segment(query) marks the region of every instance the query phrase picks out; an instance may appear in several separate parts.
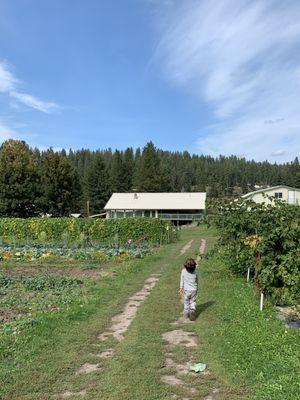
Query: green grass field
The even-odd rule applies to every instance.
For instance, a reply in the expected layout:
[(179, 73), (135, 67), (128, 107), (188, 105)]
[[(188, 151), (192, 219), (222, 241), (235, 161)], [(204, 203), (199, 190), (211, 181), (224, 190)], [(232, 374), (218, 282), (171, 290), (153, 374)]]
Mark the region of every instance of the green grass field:
[[(97, 266), (86, 267), (84, 263), (78, 263), (58, 266), (46, 264), (35, 276), (50, 274), (58, 267), (60, 276), (79, 279), (82, 283), (67, 288), (66, 303), (47, 286), (41, 308), (34, 309), (36, 322), (25, 326), (17, 332), (1, 332), (0, 398), (4, 400), (28, 400), (61, 398), (61, 394), (68, 391), (79, 394), (68, 397), (74, 399), (136, 400), (183, 399), (203, 399), (215, 389), (219, 390), (213, 398), (223, 400), (245, 399), (258, 400), (294, 400), (299, 398), (299, 388), (300, 330), (287, 330), (283, 324), (275, 318), (274, 308), (268, 302), (263, 312), (259, 312), (259, 297), (245, 280), (231, 276), (217, 256), (201, 261), (200, 271), (199, 315), (195, 323), (175, 327), (170, 324), (179, 318), (182, 307), (178, 291), (179, 276), (182, 264), (187, 256), (195, 256), (202, 237), (207, 239), (207, 250), (211, 249), (216, 239), (215, 231), (201, 227), (181, 231), (181, 237), (178, 242), (161, 247), (145, 258), (133, 260), (116, 265), (110, 263), (100, 267), (107, 274), (97, 275)], [(183, 329), (197, 334), (199, 345), (194, 348), (177, 347), (172, 350), (172, 356), (176, 363), (184, 363), (190, 356), (207, 364), (210, 374), (201, 376), (186, 374), (182, 379), (186, 385), (170, 386), (162, 382), (161, 377), (175, 371), (164, 364), (169, 352), (161, 335), (174, 329)], [(119, 342), (112, 338), (105, 342), (99, 341), (98, 336), (110, 326), (112, 317), (122, 311), (130, 296), (140, 290), (149, 276), (156, 273), (160, 274), (158, 282), (145, 301), (141, 303), (136, 315), (125, 334), (123, 341)], [(88, 374), (76, 374), (80, 367), (87, 363), (101, 363), (101, 370)], [(100, 361), (97, 355), (108, 347), (114, 349), (114, 357)], [(60, 310), (46, 311), (43, 305), (54, 302), (53, 297), (59, 304)], [(193, 243), (184, 255), (179, 255), (182, 247), (193, 238)], [(195, 389), (195, 393), (186, 393), (189, 387)], [(31, 273), (27, 263), (23, 268)], [(1, 269), (8, 275), (3, 263)], [(77, 392), (86, 391), (84, 396)]]

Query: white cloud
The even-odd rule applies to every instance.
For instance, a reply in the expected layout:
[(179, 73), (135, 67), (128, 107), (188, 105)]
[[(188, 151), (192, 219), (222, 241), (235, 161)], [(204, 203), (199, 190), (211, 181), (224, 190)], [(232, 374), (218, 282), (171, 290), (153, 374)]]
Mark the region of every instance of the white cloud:
[(161, 38), (153, 59), (163, 64), (167, 77), (177, 85), (190, 91), (211, 108), (213, 125), (205, 129), (198, 141), (200, 151), (214, 154), (245, 154), (247, 158), (264, 159), (272, 157), (280, 149), (281, 155), (277, 154), (278, 161), (289, 160), (300, 152), (300, 115), (299, 111), (300, 95), (300, 3), (294, 1), (262, 0), (258, 1), (242, 0), (188, 0), (174, 2), (172, 9), (161, 8), (159, 25)]
[(51, 113), (51, 112), (59, 109), (59, 107), (56, 103), (52, 102), (46, 102), (26, 93), (22, 93), (13, 91), (9, 93), (11, 97), (17, 100), (21, 103), (27, 106), (43, 112), (46, 113)]
[(6, 63), (2, 62), (4, 63), (0, 63), (0, 92), (4, 93), (7, 92), (8, 92), (14, 88), (17, 83), (17, 81), (10, 71), (9, 71), (7, 66)]
[(30, 94), (19, 91), (18, 88), (20, 85), (20, 81), (17, 80), (9, 69), (8, 65), (4, 62), (0, 62), (0, 93), (6, 94), (16, 101), (17, 104), (11, 103), (13, 108), (18, 108), (18, 104), (23, 104), (28, 107), (46, 113), (50, 113), (58, 110), (61, 108), (55, 103), (42, 100)]

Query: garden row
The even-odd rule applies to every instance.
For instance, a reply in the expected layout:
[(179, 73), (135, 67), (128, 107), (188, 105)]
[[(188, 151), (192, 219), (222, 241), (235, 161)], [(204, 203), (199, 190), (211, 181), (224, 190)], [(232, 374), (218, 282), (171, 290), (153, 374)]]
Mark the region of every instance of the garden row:
[(112, 245), (118, 245), (126, 243), (130, 241), (137, 243), (141, 241), (145, 241), (149, 243), (166, 243), (176, 239), (176, 230), (172, 228), (168, 222), (153, 218), (104, 219), (86, 219), (64, 218), (30, 218), (26, 219), (16, 218), (0, 218), (0, 236), (2, 243), (14, 244), (36, 243), (57, 243), (67, 245), (71, 243), (84, 244), (93, 244), (98, 243)]
[(280, 201), (274, 201), (274, 205), (258, 204), (248, 200), (219, 202), (216, 207), (217, 213), (209, 218), (209, 222), (215, 224), (220, 230), (219, 248), (230, 269), (235, 273), (246, 275), (249, 270), (257, 289), (270, 297), (275, 304), (294, 304), (300, 302), (300, 207), (292, 206)]
[(64, 259), (73, 260), (105, 262), (111, 261), (120, 262), (135, 258), (142, 258), (151, 251), (152, 247), (149, 243), (143, 241), (138, 244), (128, 243), (122, 246), (104, 246), (94, 245), (93, 247), (87, 246), (75, 247), (47, 246), (36, 244), (32, 244), (12, 246), (6, 246), (0, 245), (0, 261), (6, 262), (11, 261), (30, 261), (52, 259), (58, 257)]

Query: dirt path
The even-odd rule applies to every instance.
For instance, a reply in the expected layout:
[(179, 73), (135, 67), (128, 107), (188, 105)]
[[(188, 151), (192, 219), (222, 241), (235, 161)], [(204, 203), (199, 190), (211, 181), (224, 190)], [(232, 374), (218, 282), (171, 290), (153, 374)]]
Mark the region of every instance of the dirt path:
[(112, 318), (112, 324), (108, 330), (98, 336), (101, 341), (105, 341), (109, 336), (113, 336), (118, 342), (122, 341), (124, 339), (124, 335), (131, 323), (135, 317), (138, 309), (143, 301), (148, 297), (151, 291), (157, 283), (158, 279), (157, 275), (152, 275), (146, 280), (142, 289), (129, 298), (129, 300), (124, 309), (121, 313), (117, 315)]
[[(210, 375), (210, 371), (208, 369), (202, 373), (197, 374), (190, 371), (190, 365), (198, 360), (195, 357), (197, 346), (199, 346), (199, 339), (196, 334), (186, 329), (189, 324), (194, 324), (195, 322), (188, 321), (180, 315), (175, 321), (170, 323), (172, 330), (163, 333), (162, 338), (165, 342), (164, 348), (165, 354), (165, 361), (162, 369), (161, 382), (165, 385), (169, 386), (174, 392), (171, 398), (180, 400), (187, 400), (199, 398), (202, 392), (198, 390), (199, 381)], [(100, 343), (107, 343), (107, 347), (101, 346), (101, 352), (96, 353), (90, 355), (94, 360), (98, 359), (99, 361), (92, 363), (85, 363), (77, 369), (76, 376), (78, 377), (95, 373), (100, 373), (109, 374), (105, 367), (107, 359), (115, 360), (116, 345), (125, 339), (126, 333), (137, 314), (139, 308), (150, 295), (151, 292), (158, 282), (160, 274), (151, 274), (144, 282), (143, 287), (129, 298), (122, 311), (118, 314), (112, 317), (110, 326), (103, 332), (99, 334), (97, 338)], [(76, 391), (66, 390), (62, 393), (56, 396), (56, 398), (67, 399), (88, 397), (89, 387), (80, 385), (81, 390)], [(217, 399), (220, 391), (216, 386), (213, 389), (209, 390), (205, 397), (201, 397), (202, 400), (212, 400)], [(180, 255), (185, 254), (192, 246), (194, 239), (190, 239), (180, 250)], [(200, 254), (204, 253), (206, 245), (206, 240), (202, 238), (198, 250)], [(184, 349), (185, 358), (176, 356)], [(196, 381), (196, 384), (191, 383), (192, 376), (192, 382)]]
[(187, 244), (182, 247), (180, 251), (180, 255), (182, 255), (186, 253), (190, 248), (193, 242), (193, 238), (192, 240), (190, 240)]
[[(174, 399), (188, 400), (199, 396), (199, 392), (197, 389), (197, 385), (193, 385), (193, 383), (185, 381), (185, 377), (193, 377), (193, 381), (196, 382), (210, 375), (209, 368), (200, 373), (191, 372), (190, 370), (191, 365), (196, 362), (194, 349), (199, 345), (199, 340), (196, 334), (192, 332), (184, 330), (187, 325), (196, 323), (194, 321), (190, 321), (182, 316), (170, 325), (172, 326), (178, 326), (178, 328), (164, 333), (162, 337), (165, 341), (165, 353), (166, 357), (163, 367), (161, 379), (164, 384), (174, 388), (180, 388), (182, 392), (182, 396), (174, 393), (172, 397)], [(216, 399), (220, 392), (220, 388), (214, 387), (209, 392), (202, 400), (212, 400)], [(180, 352), (180, 348), (186, 348), (185, 352), (186, 356), (185, 360), (177, 360), (176, 352)], [(201, 239), (199, 250), (200, 254), (204, 254), (206, 246), (206, 239)], [(201, 259), (198, 256), (198, 261)]]
[[(135, 317), (138, 309), (146, 298), (149, 296), (159, 279), (159, 274), (152, 274), (146, 280), (141, 290), (140, 290), (130, 297), (122, 312), (113, 317), (111, 321), (112, 323), (110, 327), (104, 332), (98, 335), (98, 339), (102, 342), (105, 342), (108, 338), (113, 337), (117, 342), (121, 342), (124, 338), (124, 335)], [(103, 366), (101, 362), (93, 364), (87, 362), (81, 366), (76, 373), (76, 375), (87, 374), (98, 372), (102, 372)], [(77, 397), (84, 397), (87, 392), (86, 388), (80, 391), (74, 392), (68, 390), (54, 397), (63, 399)], [(99, 358), (103, 360), (113, 357), (114, 353), (114, 348), (107, 348), (107, 349), (98, 354), (91, 354), (92, 357)]]

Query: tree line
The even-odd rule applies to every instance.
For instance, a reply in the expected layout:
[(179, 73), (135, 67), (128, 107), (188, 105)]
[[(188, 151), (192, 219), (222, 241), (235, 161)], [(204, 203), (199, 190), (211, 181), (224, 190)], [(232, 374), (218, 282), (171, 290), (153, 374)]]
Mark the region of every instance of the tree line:
[(238, 196), (253, 190), (258, 186), (272, 186), (282, 184), (300, 188), (300, 166), (298, 158), (289, 163), (273, 164), (266, 161), (262, 162), (249, 161), (235, 156), (220, 156), (216, 158), (210, 156), (191, 154), (187, 151), (174, 152), (157, 149), (151, 141), (145, 147), (134, 149), (130, 147), (125, 150), (114, 150), (109, 149), (93, 151), (88, 149), (55, 151), (51, 148), (45, 151), (30, 148), (24, 141), (9, 139), (0, 146), (0, 216), (28, 217), (47, 213), (56, 216), (63, 216), (78, 212), (87, 215), (87, 201), (90, 214), (100, 213), (112, 192), (161, 192), (206, 191), (209, 197), (214, 198)]

